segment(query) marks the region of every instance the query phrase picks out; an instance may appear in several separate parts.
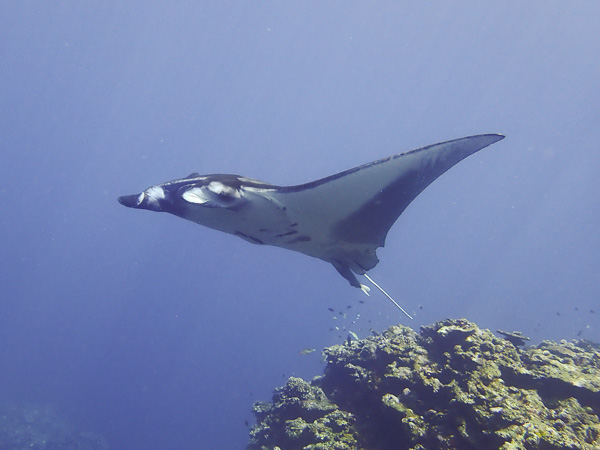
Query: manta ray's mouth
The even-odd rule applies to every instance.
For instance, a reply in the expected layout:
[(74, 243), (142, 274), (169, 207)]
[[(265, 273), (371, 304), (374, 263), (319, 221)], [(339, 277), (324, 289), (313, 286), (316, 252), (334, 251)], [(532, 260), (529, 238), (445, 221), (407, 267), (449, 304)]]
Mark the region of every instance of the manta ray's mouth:
[(127, 207), (134, 208), (138, 206), (141, 202), (141, 196), (142, 195), (139, 194), (135, 195), (130, 195), (122, 196), (118, 198), (119, 203)]

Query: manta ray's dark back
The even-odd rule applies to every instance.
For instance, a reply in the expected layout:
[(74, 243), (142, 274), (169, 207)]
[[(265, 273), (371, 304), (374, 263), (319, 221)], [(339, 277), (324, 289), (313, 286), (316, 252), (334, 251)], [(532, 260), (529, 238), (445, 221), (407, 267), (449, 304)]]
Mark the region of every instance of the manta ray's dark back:
[[(460, 161), (505, 137), (496, 133), (463, 138), (432, 145), (395, 155), (356, 167), (334, 175), (302, 185), (281, 188), (280, 193), (300, 193), (313, 190), (313, 198), (311, 202), (314, 206), (316, 216), (322, 216), (327, 211), (335, 211), (340, 218), (336, 222), (333, 232), (336, 238), (347, 243), (362, 243), (382, 247), (389, 230), (408, 205), (433, 181)], [(305, 203), (302, 208), (306, 213), (312, 208)], [(293, 202), (290, 195), (285, 201)]]

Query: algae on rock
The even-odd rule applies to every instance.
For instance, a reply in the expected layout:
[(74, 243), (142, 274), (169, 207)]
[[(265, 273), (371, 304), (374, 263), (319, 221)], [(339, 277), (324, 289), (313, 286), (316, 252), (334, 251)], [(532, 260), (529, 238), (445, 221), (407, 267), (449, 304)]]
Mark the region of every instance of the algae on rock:
[(600, 449), (600, 351), (597, 345), (585, 341), (549, 342), (523, 349), (466, 320), (445, 320), (422, 328), (419, 335), (408, 327), (392, 326), (381, 335), (326, 348), (323, 353), (327, 362), (324, 374), (308, 383), (298, 378), (290, 378), (284, 387), (277, 389), (271, 403), (255, 403), (254, 410), (258, 422), (251, 431), (249, 449), (492, 449)]

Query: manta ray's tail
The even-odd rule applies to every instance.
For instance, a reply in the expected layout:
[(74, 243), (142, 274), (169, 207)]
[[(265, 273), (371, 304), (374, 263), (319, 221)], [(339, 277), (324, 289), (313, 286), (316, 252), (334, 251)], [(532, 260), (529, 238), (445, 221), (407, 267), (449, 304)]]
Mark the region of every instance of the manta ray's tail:
[[(389, 299), (392, 303), (402, 311), (408, 318), (413, 319), (413, 317), (404, 310), (387, 292), (381, 287), (366, 273), (364, 273), (364, 276)], [(368, 295), (367, 291), (361, 287), (361, 289)]]

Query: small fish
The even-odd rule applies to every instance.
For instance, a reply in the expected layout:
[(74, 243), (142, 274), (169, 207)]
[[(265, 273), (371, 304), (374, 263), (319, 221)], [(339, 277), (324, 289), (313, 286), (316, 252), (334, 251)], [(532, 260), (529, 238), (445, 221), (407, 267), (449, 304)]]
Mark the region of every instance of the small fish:
[(304, 349), (299, 351), (299, 354), (302, 355), (307, 355), (312, 353), (316, 351), (316, 349), (314, 348), (306, 348)]
[(358, 335), (354, 332), (353, 331), (349, 331), (349, 335), (355, 340), (359, 340), (359, 339)]
[(327, 309), (331, 312), (334, 312), (334, 309), (330, 307)]

